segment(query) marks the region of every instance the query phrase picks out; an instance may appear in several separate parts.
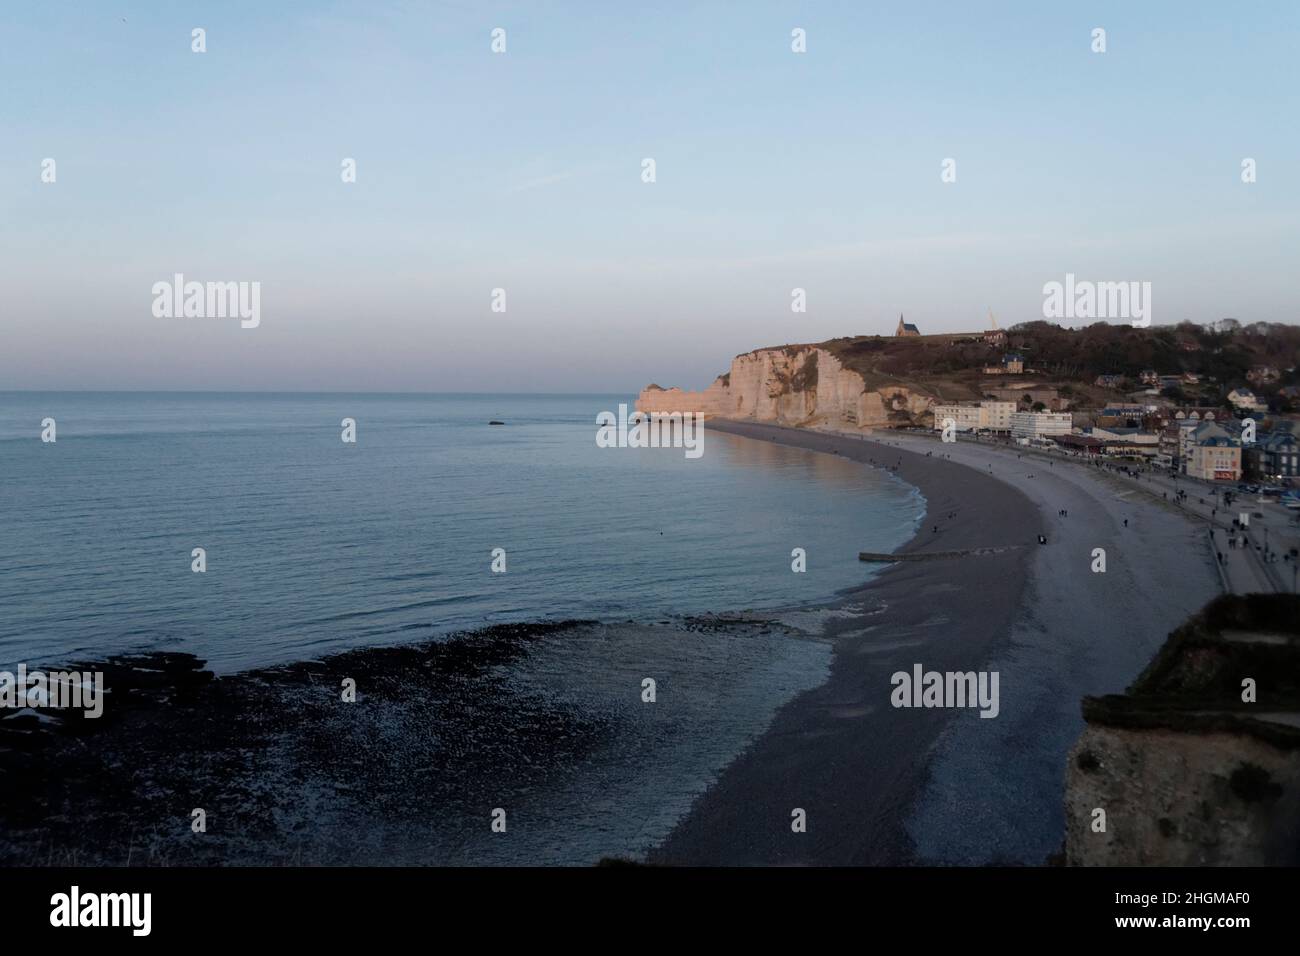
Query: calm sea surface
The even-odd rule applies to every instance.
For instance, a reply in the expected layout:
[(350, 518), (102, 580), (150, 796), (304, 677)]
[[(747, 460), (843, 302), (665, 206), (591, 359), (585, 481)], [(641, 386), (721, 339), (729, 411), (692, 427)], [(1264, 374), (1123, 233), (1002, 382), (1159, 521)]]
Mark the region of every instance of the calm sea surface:
[[(921, 503), (910, 488), (878, 472), (826, 456), (706, 431), (703, 457), (688, 461), (681, 449), (602, 449), (595, 446), (596, 414), (632, 400), (623, 396), (108, 393), (0, 393), (0, 665), (46, 663), (137, 649), (188, 650), (222, 672), (313, 657), (359, 645), (406, 641), (499, 622), (572, 617), (616, 620), (779, 606), (825, 599), (867, 577), (858, 550), (889, 551), (912, 535)], [(808, 573), (791, 573), (791, 549), (807, 550)], [(191, 572), (191, 549), (206, 548), (207, 573)], [(57, 443), (40, 441), (41, 420), (57, 419)], [(340, 420), (357, 420), (357, 443), (342, 443)], [(490, 572), (494, 548), (506, 549), (507, 574)]]

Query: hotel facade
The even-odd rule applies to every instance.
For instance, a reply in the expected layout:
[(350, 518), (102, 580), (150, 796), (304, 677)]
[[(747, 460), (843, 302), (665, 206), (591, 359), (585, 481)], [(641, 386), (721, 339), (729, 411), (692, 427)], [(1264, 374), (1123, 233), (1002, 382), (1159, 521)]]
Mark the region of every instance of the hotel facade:
[(985, 430), (997, 432), (1010, 432), (1012, 416), (1015, 412), (1015, 403), (1003, 401), (982, 401), (978, 405), (953, 403), (934, 405), (932, 409), (935, 430), (942, 431), (946, 421), (952, 421), (957, 431), (965, 432), (970, 431)]
[(1040, 439), (1069, 434), (1072, 430), (1072, 416), (1068, 413), (1038, 412), (1015, 412), (1011, 417), (1010, 432), (1013, 439)]
[(1186, 456), (1183, 462), (1183, 471), (1190, 477), (1212, 481), (1236, 481), (1242, 476), (1241, 443), (1222, 427), (1212, 422), (1198, 425), (1191, 433)]

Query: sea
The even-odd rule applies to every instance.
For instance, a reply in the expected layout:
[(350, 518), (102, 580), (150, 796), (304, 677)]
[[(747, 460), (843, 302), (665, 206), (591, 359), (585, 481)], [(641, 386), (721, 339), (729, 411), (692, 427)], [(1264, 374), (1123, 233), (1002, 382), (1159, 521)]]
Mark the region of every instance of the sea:
[[(640, 648), (636, 643), (699, 615), (815, 608), (869, 579), (872, 568), (856, 560), (859, 550), (891, 551), (914, 535), (924, 504), (916, 490), (887, 473), (831, 456), (704, 430), (702, 456), (690, 459), (682, 448), (601, 448), (596, 444), (597, 415), (634, 402), (629, 395), (0, 392), (0, 669), (47, 666), (148, 651), (190, 652), (220, 675), (323, 658), (360, 647), (443, 641), (496, 624), (583, 619), (623, 628), (621, 641), (540, 641), (491, 677), (528, 695), (551, 694), (577, 713), (629, 713), (642, 705), (639, 676), (658, 659), (673, 673), (675, 700), (653, 720), (603, 720), (613, 740), (564, 776), (563, 790), (533, 787), (532, 804), (601, 806), (595, 826), (551, 832), (544, 825), (506, 850), (486, 839), (402, 854), (378, 837), (387, 861), (586, 863), (603, 854), (635, 856), (662, 836), (723, 767), (764, 729), (782, 704), (826, 679), (831, 651), (824, 641), (775, 628)], [(794, 549), (802, 549), (806, 571), (792, 571)], [(355, 443), (342, 441), (346, 418), (354, 422)], [(240, 847), (240, 860), (257, 859), (256, 848)]]

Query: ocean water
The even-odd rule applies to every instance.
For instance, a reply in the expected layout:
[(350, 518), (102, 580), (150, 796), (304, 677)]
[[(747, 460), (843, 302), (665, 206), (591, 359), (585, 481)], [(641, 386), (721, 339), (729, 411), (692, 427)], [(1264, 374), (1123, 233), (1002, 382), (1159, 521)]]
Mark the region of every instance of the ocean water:
[[(783, 606), (824, 600), (870, 574), (855, 558), (859, 550), (889, 551), (912, 535), (921, 504), (910, 487), (856, 463), (706, 431), (702, 458), (687, 460), (682, 449), (602, 449), (595, 446), (595, 415), (632, 400), (626, 396), (129, 393), (0, 393), (0, 664), (53, 663), (128, 650), (187, 651), (221, 672), (316, 657), (360, 645), (403, 642), (496, 623), (571, 617), (610, 621)], [(791, 573), (791, 549), (807, 551), (807, 573)], [(340, 421), (357, 420), (357, 443), (342, 443)], [(505, 548), (507, 573), (491, 573), (491, 552)], [(206, 549), (207, 572), (191, 572), (191, 551)], [(40, 441), (41, 421), (57, 421), (57, 442)]]
[[(247, 724), (257, 743), (211, 741), (204, 723), (184, 752), (168, 752), (165, 736), (107, 744), (137, 776), (107, 781), (131, 791), (135, 779), (162, 781), (182, 807), (192, 790), (234, 826), (213, 827), (199, 844), (154, 812), (116, 820), (117, 836), (83, 817), (74, 836), (78, 859), (119, 863), (128, 854), (113, 840), (150, 833), (158, 860), (230, 863), (589, 864), (605, 856), (638, 857), (662, 840), (711, 781), (766, 727), (782, 704), (825, 680), (832, 651), (818, 636), (780, 625), (696, 626), (691, 614), (816, 605), (869, 578), (858, 550), (889, 551), (912, 536), (923, 502), (909, 485), (856, 463), (705, 430), (702, 458), (689, 460), (682, 449), (603, 449), (595, 446), (596, 418), (627, 396), (0, 393), (0, 668), (92, 661), (125, 651), (188, 651), (222, 674), (321, 658), (350, 649), (425, 641), (494, 624), (582, 618), (599, 623), (526, 642), (491, 667), (453, 670), (389, 698), (372, 696), (363, 664), (357, 705), (331, 706), (295, 685), (257, 685), (270, 698)], [(493, 806), (510, 807), (510, 839), (489, 832), (486, 813)], [(46, 836), (25, 833), (5, 858), (20, 859)], [(659, 700), (648, 707), (640, 697), (645, 675), (658, 680)], [(339, 440), (344, 417), (357, 420), (356, 445)], [(807, 573), (791, 573), (791, 549), (806, 549)], [(491, 572), (493, 548), (506, 549), (507, 573)], [(57, 420), (57, 442), (40, 441), (41, 421)], [(207, 572), (190, 570), (195, 547), (206, 548)]]

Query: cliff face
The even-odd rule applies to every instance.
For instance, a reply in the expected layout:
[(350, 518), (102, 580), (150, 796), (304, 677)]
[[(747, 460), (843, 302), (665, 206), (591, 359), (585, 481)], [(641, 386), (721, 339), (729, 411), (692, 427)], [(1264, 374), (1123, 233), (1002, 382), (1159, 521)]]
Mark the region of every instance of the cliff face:
[(1293, 866), (1300, 862), (1300, 598), (1286, 594), (1222, 595), (1177, 630), (1126, 694), (1084, 698), (1085, 729), (1072, 751), (1066, 775), (1065, 862), (1070, 865)]
[(765, 421), (796, 426), (847, 429), (919, 424), (934, 398), (902, 385), (880, 385), (870, 389), (860, 373), (845, 368), (832, 352), (816, 346), (789, 346), (781, 348), (762, 349), (735, 357), (727, 374), (718, 377), (706, 390), (695, 392), (649, 386), (640, 393), (635, 407), (644, 412), (702, 412), (708, 416)]
[[(1066, 864), (1071, 865), (1136, 866), (1294, 866), (1297, 862), (1296, 840), (1300, 833), (1300, 757), (1293, 743), (1263, 740), (1245, 731), (1226, 730), (1189, 733), (1181, 729), (1112, 727), (1094, 724), (1086, 729), (1073, 749), (1066, 777)], [(1097, 807), (1107, 812), (1107, 831), (1097, 833), (1093, 826)]]

